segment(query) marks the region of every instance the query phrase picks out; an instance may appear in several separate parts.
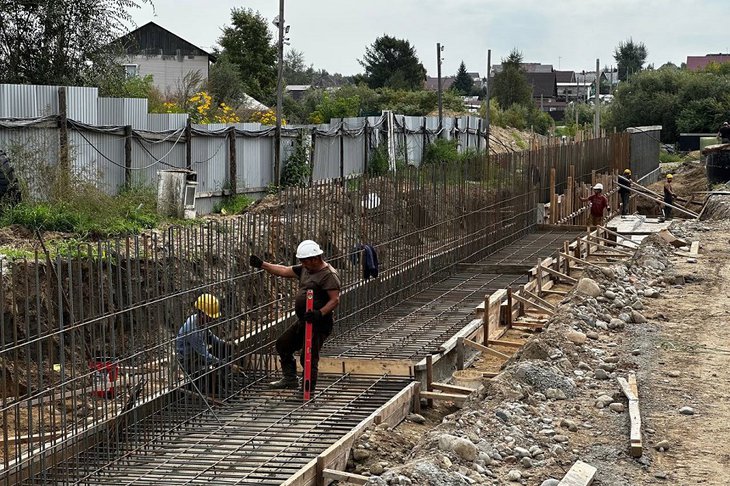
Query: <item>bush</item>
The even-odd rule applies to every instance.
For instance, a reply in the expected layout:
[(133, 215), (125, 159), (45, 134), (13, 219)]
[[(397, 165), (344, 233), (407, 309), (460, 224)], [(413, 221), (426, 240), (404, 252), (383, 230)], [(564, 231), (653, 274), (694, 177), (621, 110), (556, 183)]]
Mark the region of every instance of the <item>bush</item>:
[(309, 162), (309, 148), (306, 140), (304, 131), (300, 131), (297, 136), (295, 142), (294, 149), (286, 161), (283, 167), (280, 181), (281, 187), (304, 187), (308, 184), (311, 173), (311, 168)]
[(436, 139), (434, 142), (426, 146), (423, 156), (422, 165), (453, 162), (459, 159), (458, 146), (457, 140), (453, 139), (449, 140), (445, 139)]
[(387, 143), (383, 143), (371, 152), (370, 161), (369, 159), (367, 166), (367, 174), (374, 177), (385, 175), (389, 170), (390, 166), (387, 147)]
[(15, 225), (19, 225), (31, 230), (67, 232), (67, 233), (74, 232), (82, 223), (82, 219), (80, 215), (72, 210), (67, 206), (63, 204), (55, 205), (44, 203), (35, 204), (31, 203), (21, 203), (13, 207), (6, 208), (0, 220), (3, 226)]

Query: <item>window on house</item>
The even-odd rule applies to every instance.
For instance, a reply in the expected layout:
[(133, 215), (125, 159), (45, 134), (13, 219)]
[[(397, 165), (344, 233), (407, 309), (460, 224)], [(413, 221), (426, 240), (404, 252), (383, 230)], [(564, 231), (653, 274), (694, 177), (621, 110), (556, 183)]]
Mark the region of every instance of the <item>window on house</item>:
[(134, 77), (139, 76), (139, 66), (136, 64), (124, 64), (122, 66), (125, 79), (129, 79)]

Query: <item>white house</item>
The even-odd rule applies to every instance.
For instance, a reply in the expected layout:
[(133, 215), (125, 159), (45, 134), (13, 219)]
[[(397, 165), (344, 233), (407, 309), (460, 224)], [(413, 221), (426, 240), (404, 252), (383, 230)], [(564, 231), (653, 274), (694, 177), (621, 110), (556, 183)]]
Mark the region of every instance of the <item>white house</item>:
[(117, 43), (124, 52), (119, 61), (128, 77), (152, 75), (155, 86), (164, 93), (172, 93), (188, 74), (199, 70), (204, 82), (208, 79), (209, 67), (211, 63), (215, 62), (215, 56), (194, 45), (153, 22), (150, 22), (117, 39)]

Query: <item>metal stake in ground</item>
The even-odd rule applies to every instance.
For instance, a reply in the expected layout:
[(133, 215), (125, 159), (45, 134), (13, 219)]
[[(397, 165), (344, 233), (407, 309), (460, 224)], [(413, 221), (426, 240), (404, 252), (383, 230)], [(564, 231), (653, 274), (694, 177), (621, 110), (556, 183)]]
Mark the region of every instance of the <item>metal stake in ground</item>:
[[(313, 337), (313, 325), (311, 321), (305, 321), (305, 339), (303, 353), (304, 351), (304, 369), (303, 392), (303, 398), (305, 402), (310, 400), (311, 388), (312, 343)], [(307, 290), (306, 305), (306, 312), (313, 312), (313, 290)]]

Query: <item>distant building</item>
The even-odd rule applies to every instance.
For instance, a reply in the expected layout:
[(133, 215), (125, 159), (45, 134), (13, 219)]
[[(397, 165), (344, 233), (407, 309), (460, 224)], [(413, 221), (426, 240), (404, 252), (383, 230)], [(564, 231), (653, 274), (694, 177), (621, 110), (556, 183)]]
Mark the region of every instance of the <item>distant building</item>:
[(719, 54), (708, 54), (704, 56), (687, 56), (687, 62), (686, 60), (687, 69), (691, 71), (697, 71), (706, 68), (708, 64), (713, 63), (718, 63), (718, 64), (730, 62), (730, 54), (717, 53)]
[(287, 85), (285, 88), (286, 93), (290, 94), (293, 99), (298, 101), (302, 99), (307, 92), (312, 89), (312, 85)]
[[(485, 86), (485, 81), (478, 72), (467, 72), (474, 82), (474, 88), (480, 89)], [(427, 76), (425, 83), (425, 89), (431, 91), (438, 91), (438, 77)], [(455, 76), (442, 76), (441, 80), (442, 82), (442, 90), (447, 91), (455, 81)]]
[(215, 62), (216, 57), (155, 23), (150, 22), (121, 37), (114, 43), (125, 52), (118, 61), (127, 77), (153, 75), (153, 84), (165, 94), (173, 92), (182, 82), (187, 74), (199, 71), (203, 81), (207, 81), (211, 63)]

